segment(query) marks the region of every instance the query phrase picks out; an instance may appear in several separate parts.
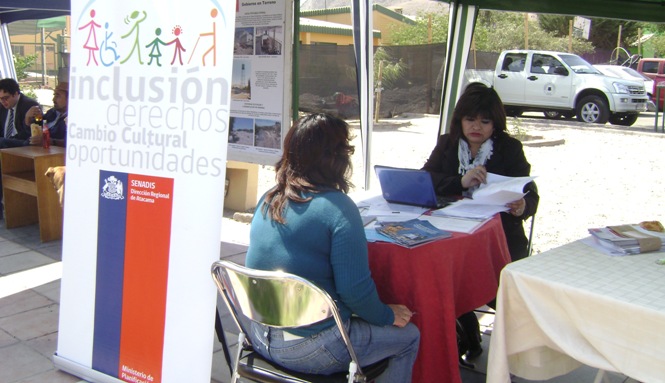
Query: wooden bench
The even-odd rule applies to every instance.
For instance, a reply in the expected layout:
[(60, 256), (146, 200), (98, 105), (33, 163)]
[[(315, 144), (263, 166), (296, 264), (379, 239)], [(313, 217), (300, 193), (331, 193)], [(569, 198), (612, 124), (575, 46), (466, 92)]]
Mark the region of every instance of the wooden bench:
[(4, 198), (5, 220), (7, 229), (38, 223), (40, 231), (40, 238), (42, 242), (56, 240), (62, 238), (63, 216), (63, 210), (59, 203), (58, 196), (53, 186), (45, 174), (47, 168), (55, 166), (61, 166), (65, 164), (65, 149), (53, 146), (47, 150), (39, 146), (25, 146), (0, 150), (0, 161), (2, 172), (2, 183)]

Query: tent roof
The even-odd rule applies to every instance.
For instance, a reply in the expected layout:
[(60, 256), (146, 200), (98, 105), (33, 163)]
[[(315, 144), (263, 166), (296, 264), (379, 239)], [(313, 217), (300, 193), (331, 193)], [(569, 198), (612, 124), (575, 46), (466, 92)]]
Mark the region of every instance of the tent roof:
[(3, 0), (0, 4), (0, 21), (3, 23), (9, 23), (20, 20), (39, 19), (44, 19), (59, 16), (68, 15), (70, 12), (70, 0)]
[(555, 1), (513, 0), (509, 1), (503, 0), (462, 0), (461, 3), (477, 6), (482, 9), (513, 11), (521, 12), (557, 14), (618, 19), (660, 23), (665, 22), (665, 0), (559, 0)]

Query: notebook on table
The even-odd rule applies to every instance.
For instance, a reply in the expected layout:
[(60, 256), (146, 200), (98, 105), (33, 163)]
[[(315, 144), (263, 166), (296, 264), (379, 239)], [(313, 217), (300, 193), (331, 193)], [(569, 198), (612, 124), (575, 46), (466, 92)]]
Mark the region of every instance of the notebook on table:
[(374, 169), (380, 184), (383, 197), (387, 202), (433, 208), (441, 208), (453, 202), (454, 198), (448, 198), (436, 195), (433, 183), (430, 174), (425, 170), (389, 167), (380, 165), (375, 165)]

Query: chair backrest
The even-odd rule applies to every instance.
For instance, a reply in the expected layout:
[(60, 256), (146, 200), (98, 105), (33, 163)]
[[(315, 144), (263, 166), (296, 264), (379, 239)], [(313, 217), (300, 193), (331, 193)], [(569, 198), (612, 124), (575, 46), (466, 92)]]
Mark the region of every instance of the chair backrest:
[(304, 278), (288, 273), (280, 271), (267, 271), (251, 269), (225, 260), (221, 260), (213, 263), (211, 270), (212, 277), (241, 331), (243, 326), (237, 315), (241, 314), (253, 321), (272, 327), (285, 328), (307, 326), (324, 320), (333, 317), (352, 360), (350, 367), (350, 379), (360, 378), (364, 376), (338, 309), (334, 302), (328, 293)]
[(232, 309), (250, 319), (268, 326), (280, 328), (288, 328), (306, 326), (325, 320), (333, 316), (336, 309), (332, 300), (327, 293), (307, 280), (292, 274), (279, 271), (265, 271), (252, 269), (241, 266), (229, 261), (218, 261), (213, 264), (211, 272), (219, 290), (227, 299), (231, 300)]

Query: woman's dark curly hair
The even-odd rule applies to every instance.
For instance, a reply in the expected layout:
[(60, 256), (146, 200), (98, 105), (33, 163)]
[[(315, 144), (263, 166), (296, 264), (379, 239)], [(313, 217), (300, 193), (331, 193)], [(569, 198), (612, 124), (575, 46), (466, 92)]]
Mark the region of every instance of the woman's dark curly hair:
[(494, 88), (489, 88), (483, 84), (479, 83), (473, 83), (468, 86), (458, 101), (455, 107), (452, 118), (450, 130), (450, 135), (453, 142), (458, 142), (459, 138), (464, 138), (462, 130), (462, 119), (466, 117), (474, 117), (479, 116), (482, 118), (491, 120), (493, 123), (493, 131), (492, 138), (495, 139), (507, 134), (507, 129), (506, 116), (503, 103)]
[(267, 212), (271, 219), (283, 224), (285, 220), (282, 214), (286, 206), (290, 201), (298, 203), (309, 201), (312, 197), (304, 197), (304, 193), (310, 192), (314, 193), (324, 190), (339, 190), (346, 193), (353, 186), (349, 179), (352, 169), (351, 156), (354, 152), (354, 148), (350, 143), (350, 134), (348, 125), (345, 121), (327, 114), (317, 113), (302, 117), (295, 122), (285, 137), (283, 155), (276, 165), (276, 179), (277, 185), (267, 193), (263, 205), (263, 213)]

